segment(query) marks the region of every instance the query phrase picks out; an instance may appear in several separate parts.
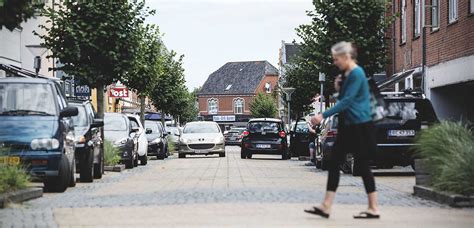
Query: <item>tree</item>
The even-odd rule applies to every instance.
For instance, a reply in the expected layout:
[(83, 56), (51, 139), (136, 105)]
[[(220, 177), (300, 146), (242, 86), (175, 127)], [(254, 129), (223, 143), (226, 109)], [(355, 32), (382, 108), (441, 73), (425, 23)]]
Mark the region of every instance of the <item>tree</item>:
[(277, 111), (277, 106), (276, 101), (272, 96), (263, 94), (264, 93), (258, 93), (256, 97), (253, 100), (250, 105), (250, 111), (253, 117), (256, 118), (272, 118), (276, 117)]
[(159, 78), (160, 72), (162, 69), (162, 56), (161, 52), (162, 48), (161, 36), (158, 27), (154, 25), (139, 25), (136, 31), (139, 38), (138, 52), (134, 61), (133, 68), (124, 80), (124, 83), (129, 87), (135, 90), (140, 99), (140, 120), (144, 125), (145, 98), (150, 95), (155, 85)]
[(52, 57), (57, 59), (63, 64), (53, 70), (60, 70), (79, 79), (81, 83), (97, 89), (98, 115), (102, 119), (104, 110), (104, 90), (105, 86), (118, 81), (124, 79), (131, 69), (134, 69), (135, 57), (138, 53), (140, 45), (136, 30), (137, 26), (142, 23), (147, 15), (154, 12), (147, 9), (142, 1), (115, 0), (117, 1), (64, 1), (62, 6), (58, 5), (57, 10), (49, 9), (44, 14), (56, 22), (51, 27), (39, 26), (47, 31), (47, 35), (40, 36), (44, 41), (44, 45), (53, 52)]
[(44, 7), (44, 3), (42, 1), (22, 0), (0, 0), (0, 15), (2, 15), (0, 18), (0, 30), (4, 27), (11, 31), (18, 27), (23, 21), (27, 21), (29, 18), (34, 17), (37, 12)]
[(182, 108), (178, 114), (181, 123), (191, 122), (192, 121), (196, 120), (197, 117), (199, 112), (198, 107), (196, 104), (197, 98), (198, 89), (194, 89), (191, 93), (187, 89), (183, 91), (183, 96), (185, 96), (185, 102)]
[(296, 30), (298, 36), (303, 40), (300, 44), (300, 55), (289, 68), (286, 75), (287, 81), (286, 86), (296, 87), (296, 91), (292, 98), (294, 112), (300, 114), (308, 109), (311, 99), (319, 90), (318, 74), (321, 72), (326, 74), (325, 90), (324, 94), (326, 98), (334, 92), (333, 87), (333, 78), (340, 72), (332, 63), (330, 49), (333, 44), (340, 41), (352, 41), (357, 46), (358, 52), (358, 64), (364, 68), (368, 76), (372, 76), (375, 73), (383, 71), (387, 58), (387, 40), (385, 37), (385, 32), (394, 17), (385, 17), (386, 10), (390, 3), (388, 0), (370, 0), (362, 2), (357, 0), (337, 1), (313, 0), (314, 10), (307, 13), (312, 19), (311, 24), (300, 25)]

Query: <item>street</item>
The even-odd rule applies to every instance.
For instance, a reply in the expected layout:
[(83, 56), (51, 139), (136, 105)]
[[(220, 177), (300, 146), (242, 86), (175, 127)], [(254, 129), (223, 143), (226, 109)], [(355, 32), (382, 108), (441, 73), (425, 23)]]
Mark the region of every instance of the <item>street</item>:
[(361, 179), (343, 174), (331, 219), (327, 220), (303, 213), (303, 209), (311, 207), (322, 199), (325, 187), (326, 172), (318, 171), (313, 167), (306, 167), (303, 162), (295, 159), (284, 161), (272, 156), (257, 156), (250, 160), (241, 160), (239, 147), (227, 147), (227, 155), (224, 159), (217, 156), (207, 157), (192, 157), (184, 159), (173, 158), (166, 160), (151, 160), (147, 166), (125, 171), (121, 174), (108, 172), (102, 180), (96, 180), (94, 184), (78, 183), (77, 187), (68, 189), (65, 193), (45, 193), (44, 197), (5, 209), (0, 211), (0, 227), (130, 227), (276, 227), (338, 227), (342, 226), (371, 227), (471, 227), (474, 223), (474, 209), (455, 209), (432, 202), (419, 199), (411, 195), (415, 179), (413, 176), (398, 177), (380, 176), (376, 177), (383, 219), (376, 221), (362, 221), (352, 219), (352, 215), (364, 210), (366, 200)]

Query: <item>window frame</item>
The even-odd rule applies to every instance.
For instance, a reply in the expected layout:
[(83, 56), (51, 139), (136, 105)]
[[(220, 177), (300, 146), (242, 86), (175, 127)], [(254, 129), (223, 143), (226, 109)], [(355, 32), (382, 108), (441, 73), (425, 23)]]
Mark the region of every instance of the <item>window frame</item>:
[[(233, 104), (234, 114), (244, 114), (245, 100), (242, 98), (238, 97), (238, 98), (233, 99)], [(241, 101), (239, 102), (241, 102), (241, 106), (239, 107), (237, 107), (237, 102)], [(241, 109), (241, 111), (240, 113), (238, 109)]]
[(399, 3), (400, 9), (400, 45), (402, 45), (406, 43), (407, 27), (407, 20), (406, 9), (407, 7), (406, 0), (400, 0), (400, 5)]
[[(218, 114), (219, 109), (218, 100), (217, 98), (210, 98), (207, 100), (207, 104), (208, 108), (207, 107), (208, 114), (213, 115)], [(209, 102), (214, 101), (215, 101), (215, 111), (213, 108), (211, 111), (211, 103)]]
[[(448, 0), (448, 25), (451, 24), (458, 22), (459, 14), (458, 10), (459, 10), (458, 4), (458, 0)], [(454, 4), (455, 6), (452, 5)]]
[(421, 14), (422, 10), (421, 6), (422, 6), (421, 0), (414, 0), (413, 9), (413, 38), (415, 39), (421, 36)]
[[(434, 31), (438, 31), (440, 28), (440, 1), (438, 0), (431, 0), (431, 30)], [(436, 16), (436, 26), (434, 26), (434, 22), (433, 24), (434, 18), (433, 20), (435, 14)], [(436, 7), (434, 7), (435, 5), (435, 1), (436, 3)]]
[(474, 0), (470, 0), (469, 3), (469, 10), (468, 8), (469, 12), (469, 15), (474, 15)]

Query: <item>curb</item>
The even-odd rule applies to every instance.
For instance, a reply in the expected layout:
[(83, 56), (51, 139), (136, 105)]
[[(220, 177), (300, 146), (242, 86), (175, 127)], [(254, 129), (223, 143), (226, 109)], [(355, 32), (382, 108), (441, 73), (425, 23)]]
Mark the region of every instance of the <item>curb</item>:
[(121, 164), (113, 166), (104, 166), (104, 171), (115, 172), (121, 172), (125, 170), (125, 165)]
[(462, 208), (465, 207), (474, 207), (474, 196), (465, 196), (456, 194), (452, 194), (444, 192), (440, 192), (436, 191), (431, 188), (425, 186), (415, 185), (414, 188), (414, 195), (424, 199), (431, 200), (442, 204), (446, 204), (452, 207)]
[(22, 202), (41, 197), (43, 196), (43, 189), (41, 188), (28, 188), (21, 190), (17, 191), (8, 193), (0, 194), (0, 208), (4, 208), (10, 203), (22, 203)]

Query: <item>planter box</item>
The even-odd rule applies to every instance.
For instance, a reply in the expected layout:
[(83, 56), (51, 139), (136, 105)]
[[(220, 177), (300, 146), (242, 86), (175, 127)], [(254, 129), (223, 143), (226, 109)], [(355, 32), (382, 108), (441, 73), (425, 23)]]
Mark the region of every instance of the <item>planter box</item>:
[(439, 203), (446, 204), (452, 207), (474, 207), (474, 196), (466, 196), (448, 193), (444, 192), (440, 192), (436, 191), (429, 187), (416, 185), (415, 187), (414, 185), (414, 195), (424, 199), (431, 200)]
[(429, 172), (428, 174), (428, 169), (427, 169), (425, 160), (421, 159), (415, 159), (415, 169), (416, 185), (421, 186), (429, 186), (430, 181), (431, 183), (431, 178)]
[(41, 197), (43, 196), (43, 189), (41, 188), (29, 188), (21, 190), (18, 191), (1, 194), (0, 195), (0, 208), (4, 208), (10, 203), (20, 203), (29, 200)]
[(125, 165), (121, 164), (117, 164), (119, 165), (111, 166), (104, 166), (104, 170), (106, 171), (113, 172), (123, 172), (121, 171), (125, 170)]

